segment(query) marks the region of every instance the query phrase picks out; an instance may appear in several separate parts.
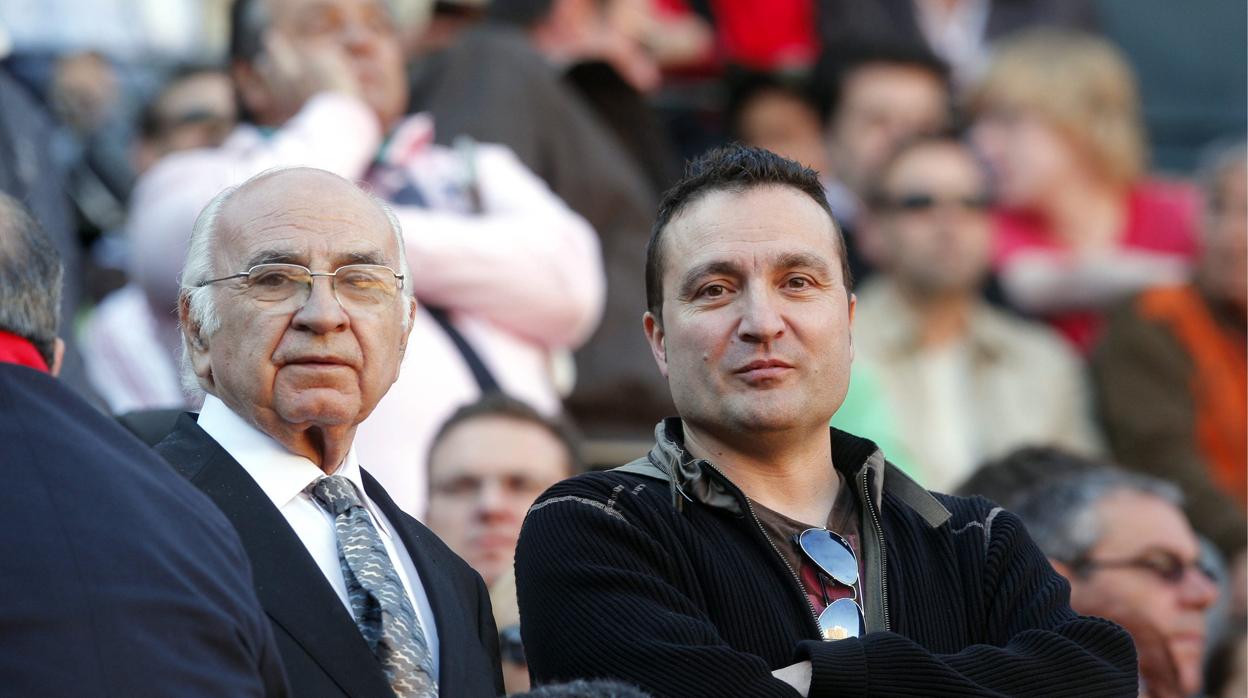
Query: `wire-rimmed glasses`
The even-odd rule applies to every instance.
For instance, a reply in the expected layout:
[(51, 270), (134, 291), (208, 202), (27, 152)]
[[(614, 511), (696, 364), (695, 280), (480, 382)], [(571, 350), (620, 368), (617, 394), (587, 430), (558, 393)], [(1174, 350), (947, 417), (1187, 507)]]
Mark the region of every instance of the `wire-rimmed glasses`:
[(304, 266), (286, 263), (267, 263), (253, 266), (246, 271), (202, 282), (197, 286), (202, 287), (228, 280), (242, 279), (247, 295), (258, 301), (273, 304), (287, 304), (292, 308), (302, 307), (309, 298), (315, 277), (329, 277), (335, 298), (344, 308), (369, 309), (382, 305), (399, 294), (403, 290), (404, 276), (386, 266), (375, 264), (354, 264), (342, 266), (332, 272), (314, 272)]

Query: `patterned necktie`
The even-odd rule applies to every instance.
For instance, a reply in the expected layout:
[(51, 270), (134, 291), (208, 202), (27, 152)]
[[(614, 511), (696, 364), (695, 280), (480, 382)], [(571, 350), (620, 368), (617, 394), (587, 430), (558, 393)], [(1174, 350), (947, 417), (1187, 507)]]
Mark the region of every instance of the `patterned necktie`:
[(340, 562), (356, 624), (370, 648), (381, 663), (392, 688), (398, 696), (427, 698), (437, 696), (437, 686), (433, 679), (432, 660), (423, 630), (383, 543), (352, 483), (344, 476), (323, 477), (306, 490), (319, 505), (333, 516)]

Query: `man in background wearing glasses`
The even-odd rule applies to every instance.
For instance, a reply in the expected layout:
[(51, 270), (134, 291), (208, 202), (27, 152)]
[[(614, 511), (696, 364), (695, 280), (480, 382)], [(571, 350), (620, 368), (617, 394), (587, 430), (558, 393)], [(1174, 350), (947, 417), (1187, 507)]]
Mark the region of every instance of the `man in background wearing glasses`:
[(417, 306), (406, 286), (406, 259), (399, 225), (388, 209), (345, 179), (325, 171), (303, 168), (264, 173), (215, 197), (198, 218), (190, 240), (179, 303), (186, 387), (207, 393), (198, 419), (186, 413), (156, 450), (218, 505), (236, 527), (251, 560), (258, 595), (269, 616), (294, 696), (487, 696), (501, 692), (496, 632), (482, 579), (429, 531), (399, 509), (357, 459), (353, 444), (357, 428), (396, 380)]
[(849, 332), (855, 309), (842, 240), (815, 173), (769, 152), (736, 146), (708, 154), (664, 197), (648, 249), (646, 335), (660, 370), (667, 378), (679, 416), (659, 423), (650, 455), (613, 471), (583, 475), (552, 487), (529, 511), (517, 550), (516, 573), (526, 655), (536, 684), (579, 677), (622, 678), (658, 696), (1030, 695), (1132, 696), (1136, 688), (1135, 654), (1128, 634), (1110, 622), (1077, 616), (1068, 606), (1069, 585), (1050, 567), (1017, 518), (984, 500), (930, 494), (889, 464), (873, 442), (826, 427), (845, 397), (853, 351)]

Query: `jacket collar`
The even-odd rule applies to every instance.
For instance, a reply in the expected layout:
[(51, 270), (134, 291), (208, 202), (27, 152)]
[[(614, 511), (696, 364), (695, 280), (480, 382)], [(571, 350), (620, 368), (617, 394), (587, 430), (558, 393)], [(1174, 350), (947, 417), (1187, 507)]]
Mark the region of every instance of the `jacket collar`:
[[(683, 423), (678, 417), (668, 417), (655, 426), (655, 442), (646, 459), (665, 475), (671, 489), (673, 504), (678, 510), (683, 509), (683, 500), (694, 501), (735, 514), (744, 514), (743, 495), (709, 460), (692, 458), (684, 446)], [(883, 453), (874, 442), (830, 427), (830, 446), (834, 465), (851, 483), (865, 478), (871, 498), (882, 511), (884, 492), (888, 491), (921, 516), (934, 529), (950, 519), (951, 513), (928, 491), (886, 460)]]

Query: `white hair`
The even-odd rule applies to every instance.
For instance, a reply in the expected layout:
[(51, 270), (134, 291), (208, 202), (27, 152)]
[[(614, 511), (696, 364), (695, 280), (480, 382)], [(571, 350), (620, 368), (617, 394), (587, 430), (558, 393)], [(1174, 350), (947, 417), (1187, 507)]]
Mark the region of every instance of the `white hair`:
[[(306, 168), (279, 167), (264, 171), (235, 186), (228, 187), (213, 197), (197, 217), (190, 236), (187, 254), (179, 280), (182, 296), (186, 298), (189, 320), (193, 328), (198, 328), (196, 337), (207, 339), (219, 329), (220, 319), (215, 303), (215, 289), (213, 285), (203, 286), (204, 282), (219, 275), (214, 270), (214, 254), (221, 211), (234, 195), (254, 182), (289, 170)], [(361, 187), (361, 192), (380, 208), (386, 217), (393, 232), (398, 249), (398, 271), (403, 277), (404, 312), (402, 316), (403, 331), (408, 329), (414, 299), (401, 226), (391, 206), (380, 198)], [(190, 360), (191, 350), (188, 328), (183, 327), (180, 369), (182, 387), (188, 395), (199, 396), (204, 392)]]

